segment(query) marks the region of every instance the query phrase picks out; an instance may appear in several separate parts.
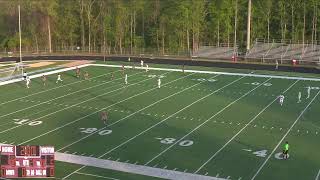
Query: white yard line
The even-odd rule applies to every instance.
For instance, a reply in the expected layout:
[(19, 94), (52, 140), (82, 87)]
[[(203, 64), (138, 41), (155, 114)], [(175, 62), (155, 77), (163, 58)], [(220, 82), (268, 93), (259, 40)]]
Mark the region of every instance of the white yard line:
[[(150, 130), (160, 124), (166, 121), (170, 118), (174, 116), (184, 110), (199, 102), (215, 93), (220, 91), (220, 90), (233, 84), (244, 78), (245, 77), (241, 77), (237, 79), (212, 92), (195, 101), (188, 105), (184, 107), (172, 114), (166, 118), (151, 126), (140, 133), (136, 135), (125, 141), (119, 145), (106, 152), (99, 156), (99, 158), (101, 158), (106, 155), (112, 152), (122, 146), (130, 142), (134, 139)], [(71, 176), (73, 173), (77, 172), (85, 167), (86, 166), (83, 166), (73, 172), (64, 178)]]
[[(66, 84), (52, 88), (42, 91), (28, 95), (18, 98), (14, 99), (4, 102), (0, 103), (0, 106), (8, 103), (16, 101), (22, 99), (27, 98), (31, 96), (37, 95), (42, 93), (50, 91), (67, 86), (74, 84), (75, 84), (86, 81), (87, 80), (79, 80), (81, 81), (77, 81), (72, 83)], [(105, 76), (112, 73), (111, 71), (110, 73), (108, 73), (97, 76), (90, 78), (91, 79), (95, 79), (100, 77)], [(31, 79), (38, 77), (42, 77), (40, 76), (45, 75), (45, 73), (44, 73), (37, 75), (38, 76), (34, 75), (30, 76)], [(67, 68), (65, 69), (61, 69), (67, 71), (72, 70), (74, 69)], [(54, 71), (51, 71), (55, 73), (51, 73), (51, 74), (58, 73)], [(22, 81), (23, 80), (19, 80), (18, 82)], [(81, 68), (80, 65), (79, 68)], [(49, 75), (48, 73), (47, 75)], [(0, 85), (1, 87), (1, 83)]]
[[(92, 86), (89, 87), (84, 89), (79, 89), (81, 90), (76, 91), (60, 96), (57, 97), (40, 103), (30, 106), (27, 107), (22, 109), (17, 110), (13, 112), (2, 115), (0, 117), (1, 118), (17, 113), (22, 111), (27, 110), (31, 108), (39, 106), (43, 104), (45, 104), (49, 102), (55, 101), (55, 100), (63, 98), (67, 96), (75, 94), (79, 92), (80, 92), (97, 87), (110, 83), (113, 81), (123, 79), (122, 76), (121, 78), (113, 79), (115, 80), (107, 81), (107, 82)], [(138, 74), (145, 73), (143, 72), (138, 72), (140, 73), (136, 73), (132, 75), (129, 76), (134, 76)], [(109, 88), (120, 85), (118, 84), (113, 86), (107, 87)]]
[(305, 108), (300, 114), (288, 130), (278, 143), (273, 150), (262, 164), (259, 168), (255, 174), (251, 179), (252, 180), (254, 180), (261, 171), (266, 164), (274, 153), (278, 148), (283, 141), (291, 131), (292, 129), (300, 119), (305, 112), (314, 101), (316, 98), (320, 93), (320, 91), (318, 91), (318, 92), (314, 97), (308, 104)]
[(320, 176), (320, 168), (318, 172), (318, 173), (315, 179), (316, 180), (320, 180), (319, 178)]
[[(204, 163), (194, 172), (197, 173), (207, 164), (214, 158), (228, 145), (243, 131), (255, 120), (269, 107), (279, 98), (277, 97), (273, 100), (264, 108), (254, 117), (240, 130), (229, 140), (217, 151)], [(299, 80), (296, 81), (290, 85), (287, 89), (282, 92), (285, 93), (295, 85)]]
[[(33, 122), (46, 117), (57, 113), (71, 108), (92, 100), (97, 98), (120, 90), (137, 84), (151, 79), (153, 78), (148, 78), (146, 79), (132, 84), (125, 86), (121, 86), (123, 87), (104, 93), (99, 95), (80, 102), (64, 108), (50, 113), (38, 118), (34, 119), (31, 121), (28, 122)], [(23, 124), (1, 131), (0, 133), (3, 133), (13, 129), (17, 128), (21, 126), (23, 126)], [(91, 115), (100, 111), (94, 111), (96, 112), (89, 114)], [(89, 115), (82, 117), (81, 119), (88, 116)], [(75, 121), (77, 120), (73, 121), (71, 122), (77, 122)], [(120, 102), (115, 103), (116, 104)], [(68, 122), (67, 124), (69, 124)]]
[[(185, 91), (202, 83), (204, 82), (200, 82), (198, 83), (193, 85), (189, 87), (170, 95), (155, 102), (137, 111), (114, 122), (105, 127), (102, 128), (94, 132), (83, 137), (78, 140), (71, 143), (57, 150), (58, 151), (60, 151), (77, 143), (97, 133), (101, 132), (101, 131), (114, 125), (115, 124), (119, 123), (119, 122), (132, 116), (152, 106), (172, 97)], [(177, 79), (178, 80), (182, 78)], [(165, 84), (166, 85), (170, 83)]]
[[(56, 152), (55, 155), (55, 159), (59, 161), (76, 164), (83, 165), (83, 167), (89, 166), (94, 167), (105, 169), (109, 169), (123, 172), (137, 174), (141, 175), (174, 180), (178, 179), (189, 180), (227, 180), (225, 179), (219, 178), (202, 175), (195, 174), (170, 170), (145, 166), (126, 163), (95, 158), (69, 154), (67, 154)], [(63, 179), (67, 179), (69, 177), (74, 174), (85, 174), (78, 171), (81, 169), (79, 169), (74, 172), (64, 177)]]
[(205, 121), (199, 125), (191, 131), (176, 141), (171, 145), (157, 155), (155, 156), (146, 163), (144, 164), (147, 165), (160, 156), (166, 152), (174, 146), (179, 143), (185, 138), (200, 128), (215, 117), (234, 104), (251, 93), (252, 92), (256, 90), (256, 89), (260, 87), (271, 79), (270, 77), (269, 79), (268, 79), (259, 85), (254, 88), (250, 90), (246, 93), (230, 103), (219, 111), (213, 115)]
[(88, 176), (101, 178), (105, 179), (114, 180), (120, 180), (120, 179), (109, 177), (97, 175), (94, 174), (84, 173), (77, 172), (76, 174), (78, 174)]
[[(286, 76), (270, 75), (256, 74), (248, 73), (250, 74), (242, 73), (235, 73), (221, 72), (209, 71), (191, 70), (185, 70), (185, 72), (195, 73), (212, 74), (228, 75), (233, 76), (238, 76), (257, 77), (266, 78), (279, 79), (283, 79), (300, 80), (319, 81), (320, 81), (320, 78), (308, 78), (302, 77)], [(163, 68), (155, 68), (149, 67), (149, 70), (153, 70), (168, 71), (180, 72), (182, 71), (181, 69)], [(114, 65), (96, 64), (89, 64), (92, 66), (111, 67), (122, 67), (119, 65)], [(145, 67), (136, 67), (136, 69), (145, 69)], [(133, 66), (126, 66), (126, 68), (130, 68)]]

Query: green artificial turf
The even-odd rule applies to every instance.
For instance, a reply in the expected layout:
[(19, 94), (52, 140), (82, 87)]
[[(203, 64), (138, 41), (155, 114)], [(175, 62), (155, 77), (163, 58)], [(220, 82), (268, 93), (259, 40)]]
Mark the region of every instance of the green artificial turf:
[[(56, 75), (48, 75), (48, 84), (44, 87), (40, 78), (32, 80), (30, 89), (25, 88), (24, 82), (0, 86), (0, 143), (23, 144), (54, 145), (57, 152), (87, 156), (165, 169), (229, 179), (251, 179), (261, 168), (255, 179), (277, 179), (286, 180), (315, 179), (320, 168), (319, 140), (320, 134), (319, 109), (320, 105), (318, 93), (320, 82), (309, 81), (218, 75), (161, 71), (126, 70), (129, 84), (125, 86), (121, 68), (99, 67), (90, 66), (82, 69), (90, 73), (90, 80), (76, 79), (74, 71), (62, 72), (63, 83), (55, 84)], [(107, 179), (105, 177), (117, 179), (157, 179), (157, 178), (100, 168), (85, 167), (72, 175), (67, 179)], [(63, 178), (82, 166), (56, 161), (56, 178)], [(280, 140), (288, 133), (284, 140), (290, 142), (290, 156), (288, 160), (280, 160), (273, 157), (276, 153), (281, 152), (284, 142)], [(251, 73), (247, 70), (239, 70), (215, 68), (192, 67), (192, 69), (243, 73)], [(103, 124), (99, 117), (102, 110), (109, 112), (108, 127)], [(279, 105), (277, 98), (281, 94), (285, 95), (284, 106)], [(310, 98), (306, 99), (307, 93), (306, 86), (313, 87)], [(298, 91), (302, 92), (302, 103), (297, 103)], [(162, 87), (157, 89), (157, 79), (161, 75)], [(180, 66), (155, 65), (159, 67), (178, 68)], [(301, 76), (304, 74), (286, 73), (282, 75)], [(114, 72), (114, 80), (110, 79)], [(272, 71), (265, 74), (274, 74)], [(275, 149), (275, 153), (270, 153)]]

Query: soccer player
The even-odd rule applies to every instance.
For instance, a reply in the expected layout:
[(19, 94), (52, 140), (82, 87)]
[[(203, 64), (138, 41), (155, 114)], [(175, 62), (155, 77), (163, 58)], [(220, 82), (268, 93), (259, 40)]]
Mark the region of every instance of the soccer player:
[(299, 90), (298, 97), (298, 103), (302, 102), (301, 101), (301, 92)]
[(144, 63), (142, 59), (140, 65), (141, 63), (141, 67), (143, 67)]
[(79, 78), (80, 78), (81, 73), (80, 72), (80, 68), (77, 67), (76, 70), (76, 77)]
[(160, 90), (161, 86), (161, 80), (162, 79), (158, 78), (158, 87)]
[(108, 115), (109, 114), (105, 111), (102, 111), (101, 114), (101, 119), (105, 126), (106, 124), (107, 126)]
[(27, 75), (26, 80), (26, 87), (29, 88), (30, 88), (29, 85), (31, 81), (29, 77)]
[(182, 69), (183, 75), (185, 72), (185, 65), (183, 64)]
[(87, 80), (89, 79), (89, 74), (86, 70), (84, 74), (84, 79)]
[(122, 74), (124, 74), (125, 70), (125, 66), (122, 64)]
[(61, 78), (61, 74), (59, 72), (56, 82), (57, 84), (60, 80), (62, 83), (63, 80)]
[(149, 70), (149, 67), (147, 63), (146, 65), (146, 72), (150, 71)]
[(283, 157), (284, 159), (288, 159), (288, 155), (289, 147), (288, 141), (287, 140), (284, 146), (283, 153)]
[(130, 56), (128, 59), (129, 63), (131, 59), (130, 60)]
[(114, 73), (112, 71), (111, 76), (111, 80), (114, 80)]
[(128, 80), (128, 77), (126, 73), (125, 75), (125, 82), (126, 86), (128, 83), (127, 78)]
[(25, 82), (27, 79), (27, 75), (28, 77), (27, 72), (24, 72), (23, 74), (23, 78)]
[(278, 70), (278, 65), (279, 67), (278, 60), (276, 60), (276, 61), (276, 65), (275, 69)]
[(307, 88), (307, 92), (308, 96), (307, 94), (307, 99), (310, 98), (311, 91), (311, 87), (309, 85)]
[(44, 75), (42, 77), (43, 86), (46, 86), (47, 77)]
[(279, 97), (279, 102), (282, 107), (284, 100), (284, 97), (285, 99), (284, 95), (277, 96)]

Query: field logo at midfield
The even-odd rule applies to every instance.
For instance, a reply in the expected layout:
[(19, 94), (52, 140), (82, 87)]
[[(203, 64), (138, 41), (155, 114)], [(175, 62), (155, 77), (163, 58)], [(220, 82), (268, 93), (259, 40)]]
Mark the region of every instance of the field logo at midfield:
[[(172, 144), (177, 140), (174, 138), (154, 138), (160, 140), (160, 143), (165, 144)], [(185, 147), (193, 145), (194, 142), (190, 140), (184, 140), (180, 142), (179, 141), (179, 145)]]
[[(97, 129), (99, 128), (79, 128), (81, 130), (80, 132), (88, 134), (94, 133), (99, 130)], [(99, 135), (103, 136), (106, 135), (111, 134), (112, 132), (112, 130), (101, 130), (103, 131), (99, 131), (98, 134)]]
[(202, 82), (215, 82), (218, 80), (212, 79), (198, 78), (194, 79), (191, 80)]
[(34, 121), (27, 119), (12, 119), (16, 122), (13, 123), (20, 125), (24, 125), (35, 126), (39, 125), (43, 123), (43, 121)]
[[(261, 83), (257, 82), (253, 82), (251, 83), (243, 83), (245, 84), (257, 86), (259, 86)], [(263, 87), (264, 86), (269, 87), (273, 85), (270, 83), (262, 83)]]

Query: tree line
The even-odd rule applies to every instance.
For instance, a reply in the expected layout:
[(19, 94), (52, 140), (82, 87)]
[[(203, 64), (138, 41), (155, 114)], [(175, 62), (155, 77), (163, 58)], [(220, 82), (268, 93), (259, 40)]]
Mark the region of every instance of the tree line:
[[(1, 0), (0, 5), (0, 49), (15, 51), (19, 46), (18, 23), (18, 5), (21, 5), (22, 45), (24, 50), (36, 52), (44, 49), (50, 52), (60, 49), (70, 50), (77, 47), (81, 50), (92, 52), (96, 51), (110, 53), (134, 53), (139, 49), (151, 49), (163, 54), (170, 52), (195, 52), (201, 45), (226, 46), (232, 46), (236, 45), (245, 49), (247, 33), (248, 0)], [(273, 39), (289, 40), (293, 42), (308, 43), (317, 43), (319, 38), (319, 29), (318, 25), (320, 13), (320, 2), (316, 0), (253, 0), (251, 12), (251, 42), (258, 38), (262, 38), (269, 42)]]

